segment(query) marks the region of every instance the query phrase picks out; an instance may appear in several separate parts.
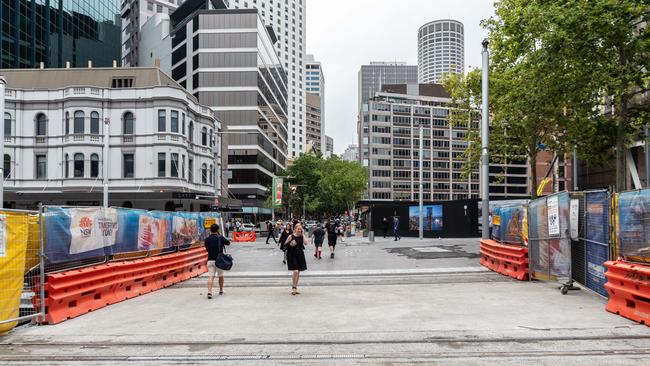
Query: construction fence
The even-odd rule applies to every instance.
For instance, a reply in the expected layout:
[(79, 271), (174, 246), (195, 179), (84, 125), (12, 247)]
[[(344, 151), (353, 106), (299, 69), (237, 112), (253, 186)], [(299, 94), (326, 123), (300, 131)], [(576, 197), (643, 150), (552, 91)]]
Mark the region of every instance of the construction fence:
[(199, 245), (208, 234), (208, 228), (215, 223), (223, 224), (221, 215), (216, 212), (163, 212), (123, 208), (42, 206), (36, 211), (0, 210), (0, 334), (9, 331), (20, 322), (43, 321), (46, 315), (45, 298), (46, 278), (54, 273), (111, 262), (139, 259), (188, 250)]

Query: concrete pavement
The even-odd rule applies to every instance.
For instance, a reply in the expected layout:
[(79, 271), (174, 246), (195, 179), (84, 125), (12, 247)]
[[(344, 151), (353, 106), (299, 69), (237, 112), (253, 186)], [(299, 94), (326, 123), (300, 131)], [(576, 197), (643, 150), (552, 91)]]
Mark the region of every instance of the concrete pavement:
[[(482, 269), (477, 259), (466, 256), (478, 251), (478, 240), (453, 239), (421, 242), (412, 239), (399, 242), (380, 241), (366, 246), (359, 240), (341, 248), (336, 259), (308, 260), (309, 270), (305, 274), (300, 295), (290, 296), (289, 274), (282, 265), (279, 251), (265, 248), (263, 243), (233, 245), (230, 251), (236, 259), (236, 270), (228, 274), (226, 294), (211, 300), (205, 299), (205, 279), (201, 278), (117, 304), (54, 326), (23, 327), (0, 339), (0, 364), (133, 364), (138, 365), (187, 364), (348, 365), (355, 364), (518, 365), (522, 364), (563, 365), (645, 365), (650, 354), (650, 328), (605, 312), (605, 300), (584, 289), (562, 297), (555, 284), (518, 282)], [(429, 254), (445, 252), (419, 248), (439, 248), (455, 254), (443, 258)]]

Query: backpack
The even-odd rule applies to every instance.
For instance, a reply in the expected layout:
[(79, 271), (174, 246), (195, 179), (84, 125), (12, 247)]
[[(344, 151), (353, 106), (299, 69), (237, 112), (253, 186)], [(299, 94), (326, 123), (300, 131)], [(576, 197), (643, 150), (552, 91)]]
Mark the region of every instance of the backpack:
[(327, 227), (327, 231), (329, 235), (336, 235), (337, 233), (337, 227), (335, 223), (330, 222)]

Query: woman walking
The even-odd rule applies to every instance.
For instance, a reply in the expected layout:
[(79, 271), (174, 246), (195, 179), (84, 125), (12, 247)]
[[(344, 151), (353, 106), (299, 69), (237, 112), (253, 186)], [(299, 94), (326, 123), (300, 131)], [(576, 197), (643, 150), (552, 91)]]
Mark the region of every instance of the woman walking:
[(283, 264), (286, 264), (287, 257), (286, 250), (286, 243), (285, 245), (286, 240), (292, 233), (292, 225), (291, 223), (287, 223), (285, 227), (280, 236), (278, 243), (280, 244), (280, 248), (284, 253), (283, 260)]
[(302, 271), (307, 269), (304, 252), (305, 248), (304, 235), (303, 237), (304, 231), (302, 225), (296, 225), (293, 234), (289, 235), (286, 241), (286, 254), (288, 270), (292, 271), (292, 295), (301, 294), (298, 291), (298, 284), (301, 270)]

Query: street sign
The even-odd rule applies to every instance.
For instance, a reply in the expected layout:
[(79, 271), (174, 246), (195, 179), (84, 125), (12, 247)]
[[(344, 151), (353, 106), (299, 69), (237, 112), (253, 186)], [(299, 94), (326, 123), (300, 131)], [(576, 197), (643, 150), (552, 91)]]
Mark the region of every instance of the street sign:
[(209, 229), (211, 226), (212, 225), (217, 223), (217, 219), (212, 217), (208, 217), (204, 219), (204, 227), (207, 229)]
[(278, 207), (282, 206), (283, 184), (283, 178), (281, 177), (274, 177), (273, 180), (273, 205), (277, 207)]

